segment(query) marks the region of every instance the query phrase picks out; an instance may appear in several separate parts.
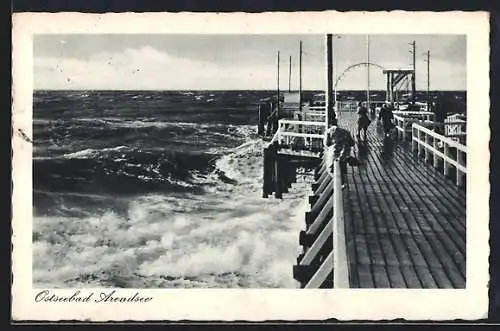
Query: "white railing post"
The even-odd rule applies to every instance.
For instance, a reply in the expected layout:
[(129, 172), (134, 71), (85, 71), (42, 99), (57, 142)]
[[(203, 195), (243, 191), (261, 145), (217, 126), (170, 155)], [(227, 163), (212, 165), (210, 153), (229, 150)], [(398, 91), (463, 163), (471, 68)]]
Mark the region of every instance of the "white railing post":
[(418, 141), (417, 143), (418, 136), (418, 130), (412, 123), (412, 151), (413, 155), (417, 150)]
[(304, 145), (299, 149), (303, 150), (313, 147), (313, 141), (318, 143), (318, 148), (322, 147), (324, 134), (326, 130), (326, 125), (324, 122), (296, 120), (280, 119), (278, 123), (278, 128), (271, 142), (277, 141), (285, 148), (293, 146), (295, 139), (299, 138), (303, 139)]
[[(430, 158), (430, 153), (432, 152), (429, 148), (425, 147), (424, 149), (425, 159), (424, 157), (425, 163), (428, 163)], [(424, 140), (427, 146), (430, 142), (430, 139), (433, 139), (433, 137), (429, 135), (424, 133)]]
[[(421, 125), (414, 123), (412, 126), (412, 151), (416, 150), (415, 144), (418, 144), (418, 154), (421, 155), (422, 149), (424, 149), (426, 162), (431, 158), (430, 153), (432, 153), (433, 162), (433, 166), (437, 168), (439, 164), (439, 158), (443, 159), (443, 173), (445, 176), (449, 176), (451, 167), (456, 168), (456, 174), (455, 178), (457, 186), (462, 186), (467, 173), (466, 164), (467, 147), (449, 138), (441, 135)], [(439, 144), (443, 144), (443, 150), (439, 149)], [(453, 150), (456, 150), (456, 155), (454, 155)], [(424, 139), (422, 139), (422, 135), (424, 135)]]
[[(434, 152), (433, 155), (433, 164), (434, 168), (438, 168), (439, 164), (439, 159), (438, 154)], [(434, 137), (432, 138), (433, 144), (433, 148), (436, 152), (437, 151), (439, 150), (438, 145), (438, 138)]]
[(422, 152), (422, 147), (423, 149), (422, 142), (422, 138), (421, 140), (422, 135), (422, 131), (421, 130), (417, 130), (417, 138), (418, 144), (417, 155), (420, 159)]

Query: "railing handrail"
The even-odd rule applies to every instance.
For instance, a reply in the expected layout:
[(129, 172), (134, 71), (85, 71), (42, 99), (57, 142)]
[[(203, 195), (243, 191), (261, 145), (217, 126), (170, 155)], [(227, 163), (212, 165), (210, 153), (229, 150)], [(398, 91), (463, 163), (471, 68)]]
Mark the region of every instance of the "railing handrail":
[(326, 110), (326, 106), (309, 106), (308, 109), (313, 110)]
[(347, 252), (345, 236), (345, 231), (342, 187), (340, 162), (338, 159), (334, 161), (333, 180), (334, 181), (333, 188), (334, 203), (333, 210), (333, 279), (334, 288), (349, 288), (349, 275), (347, 259)]
[(283, 125), (284, 124), (301, 125), (308, 126), (318, 126), (325, 127), (326, 125), (327, 124), (323, 121), (324, 122), (314, 121), (306, 121), (296, 120), (280, 119), (278, 122), (279, 126)]
[[(340, 160), (338, 159), (334, 159), (333, 151), (330, 150), (325, 153), (324, 158), (326, 170), (333, 180), (333, 216), (331, 222), (333, 237), (333, 288), (349, 288), (349, 272), (347, 260), (347, 250), (345, 236), (344, 211), (343, 206), (343, 197)], [(333, 174), (332, 171), (332, 165), (333, 167)]]
[(466, 121), (458, 121), (440, 122), (430, 121), (426, 123), (426, 125), (437, 126), (444, 126), (466, 124)]
[[(326, 128), (326, 123), (323, 121), (304, 121), (298, 120), (280, 119), (278, 122), (278, 127), (273, 137), (267, 146), (268, 147), (277, 142), (280, 142), (282, 137), (289, 137), (306, 138), (322, 140), (324, 144), (325, 140)], [(291, 128), (291, 131), (287, 131), (288, 128), (285, 127), (286, 125), (301, 126), (306, 130), (308, 125), (311, 129), (323, 131), (322, 133), (311, 133), (295, 132), (296, 128)]]
[(394, 119), (398, 120), (402, 120), (402, 121), (410, 119), (410, 117), (399, 116), (399, 114), (393, 114)]
[(304, 109), (303, 114), (313, 115), (322, 116), (326, 116), (326, 112), (322, 111), (318, 111), (314, 110), (310, 111), (305, 110)]
[(286, 132), (281, 132), (278, 138), (278, 142), (280, 137), (297, 137), (308, 138), (323, 139), (324, 135), (322, 134), (312, 134), (304, 133), (288, 132), (284, 131)]
[(413, 123), (411, 128), (425, 133), (433, 137), (434, 138), (438, 139), (449, 146), (453, 148), (456, 148), (461, 151), (465, 153), (467, 153), (467, 146), (461, 144), (445, 136), (431, 130), (417, 123)]
[(435, 115), (435, 113), (434, 112), (426, 111), (402, 111), (396, 110), (398, 111), (393, 111), (393, 114), (397, 114), (406, 115), (404, 114), (413, 115), (411, 114), (420, 115)]

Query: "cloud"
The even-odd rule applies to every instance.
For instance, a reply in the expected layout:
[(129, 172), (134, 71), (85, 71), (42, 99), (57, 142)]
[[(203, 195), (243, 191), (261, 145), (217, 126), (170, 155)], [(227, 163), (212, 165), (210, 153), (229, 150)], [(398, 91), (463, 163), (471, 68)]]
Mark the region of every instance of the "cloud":
[[(87, 59), (71, 57), (41, 56), (35, 57), (34, 78), (35, 89), (92, 89), (151, 90), (228, 89), (276, 89), (276, 65), (275, 61), (263, 62), (240, 62), (218, 63), (211, 61), (185, 58), (172, 55), (149, 46), (138, 48), (128, 48), (124, 50), (96, 53)], [(431, 89), (466, 89), (465, 65), (434, 58), (431, 62)], [(320, 61), (303, 63), (303, 89), (324, 89), (326, 83), (325, 64)], [(346, 74), (339, 85), (338, 89), (366, 89), (366, 68), (359, 68)], [(426, 64), (421, 58), (417, 63), (417, 89), (426, 89), (427, 80)], [(371, 68), (371, 89), (385, 89), (385, 78), (380, 69)], [(280, 88), (284, 90), (288, 88), (288, 58), (281, 61), (280, 80)], [(396, 63), (376, 62), (386, 68), (408, 68), (407, 63)], [(292, 75), (292, 89), (298, 89), (298, 72), (294, 65)], [(339, 74), (349, 63), (343, 61), (338, 62)]]
[[(91, 57), (87, 60), (67, 57), (36, 57), (34, 75), (36, 89), (43, 89), (207, 89), (267, 89), (275, 87), (276, 77), (276, 70), (273, 63), (247, 65), (239, 63), (224, 64), (217, 64), (212, 62), (175, 57), (151, 47), (144, 47), (137, 49), (129, 49), (119, 52), (101, 52)], [(313, 70), (306, 76), (309, 86), (315, 79), (317, 87), (321, 88), (323, 80), (316, 77), (317, 70)], [(287, 78), (283, 76), (282, 85), (286, 85)]]

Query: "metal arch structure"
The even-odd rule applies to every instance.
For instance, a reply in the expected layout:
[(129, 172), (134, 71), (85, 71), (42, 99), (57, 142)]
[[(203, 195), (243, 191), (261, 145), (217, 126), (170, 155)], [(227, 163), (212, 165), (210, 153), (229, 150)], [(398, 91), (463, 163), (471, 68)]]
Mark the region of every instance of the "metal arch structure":
[[(402, 69), (393, 70), (389, 70), (382, 66), (376, 63), (370, 62), (361, 62), (359, 63), (353, 64), (344, 69), (341, 74), (337, 76), (334, 85), (334, 89), (336, 90), (338, 85), (346, 75), (349, 72), (360, 67), (366, 67), (373, 66), (379, 69), (381, 69), (383, 74), (387, 76), (387, 80), (386, 101), (392, 102), (397, 100), (399, 92), (403, 89), (402, 85), (410, 83), (407, 80), (409, 76), (414, 76), (414, 70)], [(412, 96), (416, 92), (412, 90)]]
[(362, 63), (357, 63), (349, 66), (345, 69), (343, 70), (341, 74), (337, 76), (334, 86), (334, 88), (337, 88), (337, 86), (347, 73), (351, 71), (360, 67), (367, 66), (365, 67), (373, 66), (378, 68), (382, 70), (383, 71), (387, 69), (378, 64), (369, 62), (360, 62)]

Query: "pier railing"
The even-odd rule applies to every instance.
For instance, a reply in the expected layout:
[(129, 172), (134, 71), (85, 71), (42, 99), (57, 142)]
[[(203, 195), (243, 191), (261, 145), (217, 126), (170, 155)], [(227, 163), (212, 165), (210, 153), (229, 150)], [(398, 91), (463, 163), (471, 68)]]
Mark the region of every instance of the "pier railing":
[(333, 180), (334, 181), (333, 188), (333, 197), (334, 201), (333, 212), (333, 288), (349, 288), (349, 275), (347, 259), (347, 251), (345, 236), (345, 230), (342, 186), (341, 179), (341, 169), (339, 160), (335, 160), (334, 163)]
[(393, 115), (396, 127), (398, 131), (398, 136), (404, 141), (411, 136), (412, 131), (411, 130), (411, 125), (416, 122), (430, 121), (434, 121), (435, 114), (433, 112), (419, 111), (394, 111)]
[(394, 111), (393, 114), (395, 115), (402, 116), (410, 118), (414, 118), (422, 120), (433, 121), (435, 117), (435, 113), (434, 112), (422, 111)]
[(303, 247), (303, 252), (297, 259), (297, 264), (294, 268), (294, 278), (300, 282), (302, 288), (349, 288), (349, 274), (347, 258), (344, 222), (343, 195), (340, 170), (340, 162), (333, 159), (331, 154), (327, 150), (322, 161), (316, 172), (316, 182), (313, 186), (314, 195), (309, 198), (311, 205), (311, 210), (306, 213), (306, 230), (300, 232), (299, 242)]
[(281, 148), (289, 148), (298, 151), (304, 151), (304, 150), (316, 152), (322, 150), (323, 146), (324, 136), (326, 129), (326, 123), (324, 122), (281, 119), (278, 122), (278, 128), (270, 144), (277, 142)]
[(357, 109), (357, 105), (359, 104), (355, 101), (337, 101), (335, 107), (337, 111), (351, 112), (355, 112)]
[(435, 131), (439, 128), (439, 129), (445, 128), (438, 132), (445, 135), (443, 136), (450, 138), (455, 141), (463, 144), (465, 142), (466, 134), (466, 121), (458, 119), (454, 120), (446, 119), (445, 122), (434, 122), (434, 115), (422, 114), (414, 114), (407, 116), (401, 115), (395, 112), (394, 113), (394, 120), (398, 133), (398, 137), (405, 141), (412, 137), (412, 124), (416, 123), (425, 127), (430, 128)]
[(286, 119), (282, 119), (278, 121), (278, 127), (272, 139), (264, 149), (263, 161), (264, 165), (263, 178), (263, 197), (267, 197), (274, 192), (276, 198), (282, 199), (282, 193), (286, 193), (291, 186), (296, 180), (297, 169), (301, 167), (312, 169), (321, 161), (320, 157), (323, 150), (326, 125), (325, 121), (306, 121)]
[(324, 106), (309, 106), (303, 110), (302, 113), (303, 119), (304, 121), (325, 122), (326, 118), (326, 107)]
[(412, 151), (420, 157), (423, 156), (426, 162), (432, 162), (435, 168), (441, 168), (445, 176), (450, 177), (454, 177), (457, 186), (464, 186), (467, 170), (466, 159), (467, 161), (467, 146), (459, 143), (449, 137), (444, 136), (420, 124), (412, 123)]

